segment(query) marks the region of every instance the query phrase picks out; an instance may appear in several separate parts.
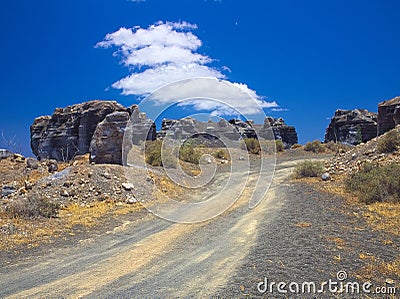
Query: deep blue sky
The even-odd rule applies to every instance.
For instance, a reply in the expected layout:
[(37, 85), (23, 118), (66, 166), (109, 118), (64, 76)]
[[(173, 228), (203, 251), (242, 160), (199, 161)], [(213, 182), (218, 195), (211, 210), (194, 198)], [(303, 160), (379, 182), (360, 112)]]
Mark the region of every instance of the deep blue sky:
[[(0, 4), (0, 24), (2, 31), (2, 40), (0, 50), (0, 89), (1, 107), (0, 130), (9, 138), (16, 136), (24, 154), (31, 155), (29, 144), (29, 126), (36, 116), (51, 114), (56, 107), (62, 107), (92, 99), (114, 99), (125, 105), (134, 103), (133, 97), (120, 95), (121, 91), (112, 88), (105, 90), (114, 82), (129, 74), (129, 69), (123, 66), (117, 57), (112, 56), (114, 49), (94, 48), (96, 43), (102, 41), (105, 35), (122, 27), (131, 27), (138, 25), (145, 28), (158, 21), (185, 21), (197, 25), (198, 29), (192, 32), (204, 43), (198, 52), (215, 59), (216, 67), (227, 66), (233, 71), (227, 74), (229, 81), (244, 83), (270, 101), (275, 101), (288, 111), (270, 114), (283, 117), (287, 123), (296, 126), (301, 143), (315, 139), (323, 139), (328, 120), (337, 108), (347, 109), (360, 108), (376, 111), (378, 102), (400, 95), (400, 24), (398, 15), (400, 11), (400, 1), (348, 1), (306, 1), (206, 0), (177, 1), (155, 0), (136, 2), (124, 0), (62, 0), (37, 1), (3, 0)], [(5, 146), (0, 139), (0, 147)]]

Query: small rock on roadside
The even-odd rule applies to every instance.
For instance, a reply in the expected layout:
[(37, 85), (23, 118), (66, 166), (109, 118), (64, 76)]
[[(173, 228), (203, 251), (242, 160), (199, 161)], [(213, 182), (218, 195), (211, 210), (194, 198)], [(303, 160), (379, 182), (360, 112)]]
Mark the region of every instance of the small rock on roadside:
[(2, 187), (2, 197), (5, 197), (17, 191), (17, 189), (12, 186), (8, 186), (6, 185)]
[(27, 168), (34, 169), (38, 169), (39, 164), (37, 160), (33, 158), (27, 158), (26, 163)]
[(133, 188), (134, 190), (134, 188), (133, 184), (129, 183), (122, 183), (122, 187), (127, 191), (131, 191)]
[(330, 174), (326, 172), (327, 173), (322, 174), (321, 178), (324, 182), (325, 181), (331, 180), (331, 178)]
[(104, 172), (103, 175), (103, 177), (107, 179), (111, 179), (112, 177), (110, 173), (106, 172)]
[(126, 201), (127, 204), (133, 204), (137, 202), (138, 201), (134, 198), (128, 198)]
[(56, 160), (50, 160), (47, 162), (48, 170), (50, 173), (58, 171), (58, 164)]

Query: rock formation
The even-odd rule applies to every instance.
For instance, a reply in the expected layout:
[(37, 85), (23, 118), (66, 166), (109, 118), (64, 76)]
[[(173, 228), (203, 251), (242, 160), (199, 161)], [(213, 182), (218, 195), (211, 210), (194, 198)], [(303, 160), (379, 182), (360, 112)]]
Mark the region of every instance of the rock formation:
[(400, 97), (397, 97), (390, 100), (385, 101), (378, 104), (378, 136), (392, 129), (400, 123)]
[(100, 122), (109, 114), (115, 111), (126, 111), (126, 108), (114, 101), (102, 101), (96, 100), (61, 108), (57, 108), (51, 117), (47, 116), (37, 118), (31, 126), (31, 147), (34, 154), (40, 159), (46, 158), (49, 159), (55, 159), (59, 161), (67, 161), (78, 155), (88, 153), (91, 140), (97, 125)]
[(331, 141), (354, 145), (358, 144), (362, 142), (366, 142), (377, 136), (377, 114), (363, 109), (357, 109), (353, 110), (336, 110), (335, 114), (332, 118), (325, 135), (325, 142)]
[[(138, 119), (145, 119), (145, 114), (139, 112), (136, 104), (128, 109), (114, 101), (109, 101), (96, 100), (87, 102), (66, 107), (67, 108), (56, 108), (52, 116), (43, 116), (36, 118), (30, 128), (31, 136), (31, 147), (34, 154), (40, 159), (54, 159), (58, 161), (68, 161), (77, 155), (89, 153), (92, 139), (98, 125), (101, 124), (92, 147), (95, 152), (93, 156), (98, 162), (119, 161), (118, 153), (116, 158), (108, 158), (108, 154), (104, 152), (108, 147), (112, 151), (116, 145), (112, 144), (119, 132), (114, 130), (119, 130), (123, 131), (122, 127), (124, 122), (120, 119), (136, 112)], [(122, 114), (115, 114), (109, 118), (105, 123), (102, 123), (106, 117), (115, 112), (122, 112)], [(155, 139), (155, 128), (148, 138)], [(107, 136), (113, 141), (106, 141)]]
[(130, 118), (131, 121), (129, 126), (130, 130), (130, 135), (134, 144), (139, 144), (144, 140), (154, 140), (156, 137), (156, 128), (154, 123), (146, 117), (145, 113), (140, 112), (138, 106), (134, 105), (128, 109), (128, 112), (118, 111), (107, 115), (103, 121), (98, 124), (92, 139), (89, 151), (90, 153), (90, 161), (97, 163), (122, 164), (123, 160), (122, 154), (123, 138)]
[[(30, 128), (31, 136), (31, 147), (33, 152), (39, 160), (44, 159), (53, 159), (59, 161), (68, 161), (79, 155), (90, 153), (90, 162), (100, 163), (123, 164), (122, 149), (124, 136), (131, 139), (131, 143), (137, 145), (146, 140), (164, 139), (167, 133), (174, 138), (183, 138), (194, 136), (203, 144), (209, 146), (222, 146), (218, 138), (223, 136), (232, 140), (238, 140), (242, 138), (255, 138), (259, 135), (267, 139), (281, 139), (287, 148), (298, 142), (296, 131), (294, 127), (286, 125), (282, 119), (266, 118), (264, 125), (256, 125), (252, 122), (234, 119), (229, 121), (222, 120), (218, 122), (201, 122), (189, 117), (179, 120), (163, 120), (161, 129), (157, 134), (154, 122), (146, 117), (146, 113), (140, 112), (137, 105), (126, 108), (114, 101), (106, 101), (96, 100), (61, 108), (56, 108), (52, 116), (43, 116), (36, 118)], [(272, 126), (272, 131), (268, 129)], [(129, 147), (124, 150), (129, 151)]]
[(128, 112), (121, 111), (117, 111), (107, 115), (103, 121), (98, 124), (94, 133), (89, 150), (90, 152), (90, 162), (100, 163), (122, 164), (122, 146), (125, 129), (130, 117)]
[(272, 126), (273, 134), (274, 132), (275, 139), (280, 139), (283, 143), (285, 148), (290, 148), (293, 144), (297, 144), (298, 142), (298, 138), (296, 130), (294, 126), (290, 126), (286, 124), (282, 118), (280, 118), (276, 119), (271, 117), (267, 117), (265, 121), (264, 128), (268, 126), (267, 122), (269, 122), (269, 125)]
[[(282, 118), (276, 119), (267, 116), (263, 125), (261, 124), (255, 124), (251, 121), (244, 121), (237, 119), (232, 119), (227, 122), (223, 120), (216, 122), (210, 121), (206, 123), (197, 121), (191, 118), (187, 118), (181, 121), (168, 119), (163, 119), (161, 129), (157, 134), (157, 138), (161, 139), (165, 137), (167, 132), (181, 138), (187, 136), (191, 136), (195, 133), (201, 133), (201, 137), (211, 140), (217, 140), (211, 136), (219, 137), (223, 135), (228, 138), (233, 140), (237, 140), (240, 138), (257, 138), (258, 135), (266, 139), (281, 139), (286, 149), (298, 142), (297, 132), (293, 126), (286, 125)], [(269, 128), (272, 128), (273, 138)], [(211, 143), (206, 143), (210, 146)]]

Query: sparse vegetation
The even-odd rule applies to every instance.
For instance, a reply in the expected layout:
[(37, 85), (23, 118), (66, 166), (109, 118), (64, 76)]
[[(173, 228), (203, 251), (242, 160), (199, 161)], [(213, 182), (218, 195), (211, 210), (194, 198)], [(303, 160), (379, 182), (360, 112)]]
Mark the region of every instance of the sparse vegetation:
[(318, 140), (315, 140), (311, 142), (307, 142), (304, 147), (304, 150), (307, 151), (315, 153), (321, 153), (325, 151), (325, 148), (323, 144)]
[(291, 149), (295, 149), (300, 148), (303, 146), (301, 144), (295, 143), (297, 144), (293, 144), (291, 147)]
[(259, 142), (257, 139), (253, 138), (246, 138), (244, 139), (245, 145), (249, 153), (259, 155), (261, 151), (261, 147)]
[(7, 206), (6, 211), (11, 217), (15, 217), (34, 218), (42, 217), (49, 218), (56, 217), (58, 213), (59, 206), (60, 205), (47, 199), (33, 194), (26, 198), (18, 199), (12, 202)]
[(396, 151), (398, 147), (400, 144), (400, 138), (399, 134), (396, 130), (392, 130), (388, 132), (385, 135), (380, 138), (377, 145), (377, 149), (379, 153), (390, 153)]
[(276, 152), (283, 152), (284, 150), (284, 145), (282, 141), (283, 140), (278, 139), (276, 141), (275, 139), (276, 148)]
[(162, 166), (161, 150), (162, 146), (162, 141), (160, 140), (157, 140), (153, 141), (147, 141), (145, 147), (145, 162), (153, 166)]
[(199, 150), (194, 147), (193, 143), (189, 142), (184, 142), (184, 143), (179, 150), (179, 159), (186, 162), (195, 164), (199, 164), (199, 161), (202, 155), (202, 154)]
[(376, 202), (393, 202), (400, 203), (400, 165), (396, 163), (393, 163), (382, 166), (375, 163), (366, 163), (362, 169), (356, 173), (352, 174), (346, 182), (346, 190), (355, 193), (359, 196), (360, 201), (370, 204)]
[(323, 144), (325, 147), (325, 149), (327, 149), (332, 152), (338, 153), (339, 152), (345, 152), (349, 150), (350, 146), (339, 142), (330, 141), (330, 142)]
[(321, 175), (325, 170), (322, 162), (318, 161), (305, 160), (297, 164), (294, 171), (294, 177), (296, 178), (313, 177), (317, 177)]
[(220, 149), (213, 153), (213, 155), (214, 157), (220, 159), (229, 160), (229, 152), (227, 150), (223, 149)]

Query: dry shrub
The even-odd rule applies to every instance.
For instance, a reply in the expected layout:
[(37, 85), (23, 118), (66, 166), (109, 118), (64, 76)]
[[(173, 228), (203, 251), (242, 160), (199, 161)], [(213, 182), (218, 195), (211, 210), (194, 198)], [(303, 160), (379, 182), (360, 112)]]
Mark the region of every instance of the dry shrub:
[(376, 202), (393, 202), (400, 203), (400, 165), (396, 163), (391, 163), (387, 165), (381, 166), (375, 163), (366, 163), (361, 170), (349, 176), (348, 180), (346, 180), (346, 190), (355, 193), (359, 196), (360, 201), (370, 204)]
[(229, 152), (225, 149), (220, 149), (213, 153), (213, 155), (214, 157), (220, 159), (229, 160), (230, 154), (229, 156)]
[(293, 144), (291, 147), (291, 149), (295, 149), (300, 148), (303, 146), (301, 144), (295, 143), (297, 144)]
[(248, 152), (251, 154), (259, 155), (261, 152), (261, 147), (258, 139), (254, 138), (246, 138), (242, 140), (244, 140), (245, 146)]
[(6, 210), (7, 214), (14, 218), (16, 217), (29, 218), (34, 218), (43, 217), (48, 218), (57, 217), (58, 211), (60, 207), (58, 203), (53, 202), (46, 198), (41, 197), (36, 194), (32, 194), (25, 198), (17, 199), (11, 202), (7, 205)]
[(310, 151), (314, 153), (321, 153), (325, 151), (325, 148), (323, 144), (318, 140), (315, 140), (311, 142), (307, 142), (304, 147), (305, 152), (306, 151)]
[(318, 161), (305, 160), (297, 164), (294, 171), (294, 177), (296, 178), (313, 177), (317, 177), (321, 175), (325, 170), (325, 169), (322, 162)]
[(390, 153), (396, 151), (398, 147), (400, 144), (400, 138), (399, 133), (395, 130), (391, 130), (384, 135), (380, 138), (377, 145), (377, 149), (379, 153)]
[(276, 151), (277, 152), (283, 152), (284, 150), (284, 145), (282, 141), (283, 140), (278, 139), (276, 141), (275, 139)]

